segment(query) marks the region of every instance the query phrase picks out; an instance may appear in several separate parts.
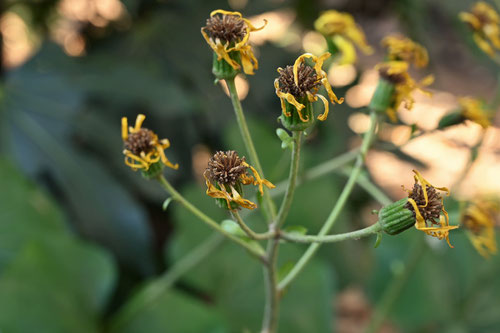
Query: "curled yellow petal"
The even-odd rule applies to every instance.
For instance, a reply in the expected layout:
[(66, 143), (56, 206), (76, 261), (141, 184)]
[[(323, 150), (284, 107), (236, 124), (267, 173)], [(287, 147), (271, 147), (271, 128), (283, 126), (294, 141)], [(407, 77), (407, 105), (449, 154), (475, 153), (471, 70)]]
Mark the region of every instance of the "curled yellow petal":
[(123, 141), (126, 141), (128, 138), (128, 120), (126, 117), (122, 117), (121, 122), (121, 133)]
[(329, 108), (328, 101), (324, 96), (320, 95), (315, 95), (318, 97), (322, 100), (324, 106), (324, 110), (323, 114), (320, 115), (316, 118), (321, 121), (322, 121), (326, 120), (329, 112)]

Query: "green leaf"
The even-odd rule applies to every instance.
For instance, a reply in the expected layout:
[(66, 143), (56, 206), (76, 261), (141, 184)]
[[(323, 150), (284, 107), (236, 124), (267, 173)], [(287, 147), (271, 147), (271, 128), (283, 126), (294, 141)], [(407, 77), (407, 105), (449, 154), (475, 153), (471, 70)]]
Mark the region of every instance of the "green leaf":
[(232, 220), (226, 219), (221, 222), (221, 227), (226, 231), (231, 234), (232, 234), (241, 238), (247, 238), (248, 240), (248, 236), (246, 234), (236, 222)]
[(166, 199), (163, 203), (162, 207), (163, 211), (166, 211), (169, 205), (173, 199), (171, 198), (173, 197), (170, 197)]
[(0, 279), (0, 327), (7, 332), (82, 332), (99, 332), (97, 319), (101, 314), (109, 298), (115, 279), (115, 272), (113, 264), (109, 257), (93, 246), (86, 245), (69, 236), (55, 234), (50, 240), (34, 240), (27, 243), (23, 249), (5, 270)]
[(290, 234), (305, 235), (307, 232), (307, 228), (303, 227), (305, 226), (300, 226), (296, 225), (298, 226), (288, 226), (284, 228), (284, 231)]
[(288, 148), (291, 149), (293, 148), (293, 138), (289, 136), (289, 134), (284, 130), (280, 128), (276, 129), (276, 131), (277, 136), (282, 140), (281, 148), (284, 149)]
[(223, 318), (216, 308), (204, 304), (198, 300), (180, 292), (170, 289), (163, 293), (146, 305), (142, 307), (136, 312), (131, 313), (125, 317), (116, 317), (121, 320), (113, 320), (111, 326), (110, 333), (140, 333), (144, 332), (153, 333), (196, 333), (200, 332), (207, 333), (221, 333), (228, 332)]

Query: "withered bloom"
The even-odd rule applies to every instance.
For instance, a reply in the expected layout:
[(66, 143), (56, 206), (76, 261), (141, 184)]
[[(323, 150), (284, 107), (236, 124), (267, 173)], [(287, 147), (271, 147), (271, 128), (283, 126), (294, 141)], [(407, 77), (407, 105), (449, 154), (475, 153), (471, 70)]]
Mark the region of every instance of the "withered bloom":
[[(207, 19), (206, 26), (201, 29), (201, 33), (206, 41), (215, 53), (218, 61), (224, 61), (234, 70), (239, 70), (242, 66), (244, 73), (254, 75), (254, 69), (258, 69), (258, 62), (249, 43), (250, 32), (257, 31), (263, 29), (268, 22), (264, 20), (264, 26), (257, 28), (252, 25), (248, 19), (243, 18), (241, 13), (222, 10), (215, 10), (210, 14), (210, 18)], [(214, 66), (214, 73), (215, 75), (217, 70)], [(224, 77), (219, 78), (224, 79)]]
[(354, 44), (366, 54), (372, 54), (373, 50), (368, 44), (364, 33), (360, 26), (356, 24), (354, 18), (348, 13), (340, 12), (333, 10), (329, 10), (322, 13), (319, 18), (315, 21), (314, 25), (316, 30), (325, 36), (329, 45), (333, 44), (334, 48), (339, 50), (342, 55), (339, 62), (341, 64), (351, 64), (355, 62), (357, 57)]
[[(316, 118), (322, 121), (327, 119), (329, 108), (329, 103), (327, 98), (317, 92), (322, 85), (326, 91), (331, 103), (343, 103), (343, 98), (337, 98), (330, 85), (325, 71), (321, 68), (325, 59), (329, 58), (331, 53), (326, 53), (319, 57), (306, 53), (297, 58), (293, 66), (288, 66), (284, 68), (278, 68), (279, 77), (274, 82), (277, 96), (280, 98), (282, 111), (285, 122), (289, 122), (291, 126), (290, 130), (303, 130), (301, 123), (308, 123), (312, 121), (312, 108), (310, 104), (316, 101), (320, 98), (324, 106), (324, 112)], [(307, 58), (311, 59), (314, 65), (310, 66), (304, 62)]]
[[(240, 158), (236, 152), (232, 151), (218, 151), (210, 158), (207, 168), (204, 173), (204, 177), (206, 182), (207, 188), (206, 194), (217, 199), (222, 199), (228, 209), (236, 209), (240, 207), (251, 209), (257, 208), (257, 205), (249, 200), (242, 198), (243, 190), (242, 185), (257, 185), (262, 196), (263, 192), (263, 185), (272, 188), (276, 187), (266, 179), (262, 179), (256, 170), (246, 162), (244, 157)], [(247, 172), (249, 168), (252, 172), (254, 176), (250, 176)]]
[(413, 63), (416, 67), (421, 68), (426, 67), (428, 63), (428, 55), (427, 51), (424, 47), (410, 39), (402, 36), (387, 36), (382, 40), (382, 44), (387, 50), (387, 55), (390, 61), (404, 61), (408, 63)]
[[(375, 69), (378, 69), (380, 78), (389, 85), (392, 89), (385, 94), (390, 96), (378, 96), (376, 91), (373, 99), (379, 98), (387, 102), (382, 106), (385, 112), (391, 121), (396, 122), (397, 120), (397, 111), (401, 104), (409, 110), (413, 109), (414, 99), (412, 96), (413, 90), (418, 90), (428, 95), (432, 94), (423, 87), (430, 85), (434, 80), (432, 75), (427, 76), (417, 83), (408, 73), (409, 65), (406, 61), (388, 61), (377, 65)], [(384, 86), (380, 83), (378, 83), (380, 87)]]
[(415, 227), (429, 235), (441, 239), (445, 238), (449, 246), (452, 247), (449, 241), (449, 231), (458, 228), (458, 226), (450, 226), (448, 214), (444, 208), (442, 195), (437, 190), (446, 192), (449, 196), (449, 190), (445, 187), (435, 187), (425, 180), (418, 171), (414, 170), (415, 176), (415, 183), (412, 190), (406, 190), (408, 193), (408, 201), (405, 208), (412, 211), (416, 220)]
[(164, 152), (170, 145), (169, 139), (159, 139), (157, 135), (152, 131), (146, 128), (142, 128), (142, 124), (145, 119), (145, 115), (139, 114), (136, 119), (135, 126), (133, 127), (129, 127), (127, 118), (123, 117), (121, 122), (122, 126), (122, 138), (124, 142), (124, 146), (125, 164), (132, 168), (134, 171), (140, 169), (144, 171), (148, 171), (152, 165), (160, 163), (173, 169), (178, 169), (178, 164), (172, 164), (167, 158)]
[(498, 202), (493, 200), (483, 199), (468, 204), (461, 214), (461, 221), (463, 226), (467, 231), (467, 235), (477, 252), (485, 258), (489, 258), (489, 256), (497, 253), (497, 247), (495, 233), (495, 216), (499, 214), (500, 208)]
[(473, 33), (473, 38), (478, 47), (491, 57), (494, 57), (496, 51), (500, 50), (500, 17), (493, 7), (483, 1), (479, 1), (472, 7), (471, 12), (462, 12), (458, 15), (460, 19), (468, 24)]

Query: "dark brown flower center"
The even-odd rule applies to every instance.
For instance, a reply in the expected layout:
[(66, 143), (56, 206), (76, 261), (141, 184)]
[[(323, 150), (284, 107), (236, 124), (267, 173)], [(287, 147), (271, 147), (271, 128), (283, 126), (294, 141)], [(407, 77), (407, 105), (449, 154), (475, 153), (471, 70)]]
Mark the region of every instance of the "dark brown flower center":
[[(422, 186), (416, 183), (415, 183), (411, 193), (408, 197), (414, 200), (419, 208), (419, 212), (425, 221), (429, 221), (434, 224), (438, 224), (441, 212), (443, 208), (441, 196), (434, 187), (426, 185), (427, 196), (428, 198), (428, 204), (424, 207), (420, 207), (425, 205), (425, 199), (423, 191)], [(408, 202), (405, 207), (415, 213), (414, 207)]]
[(128, 139), (124, 143), (124, 147), (135, 155), (140, 155), (141, 152), (148, 153), (154, 149), (154, 145), (152, 144), (154, 140), (155, 134), (150, 130), (145, 128), (141, 128), (138, 132), (129, 134)]
[(234, 185), (238, 182), (241, 175), (245, 174), (247, 167), (242, 163), (246, 162), (244, 157), (240, 159), (238, 155), (235, 151), (218, 151), (210, 158), (206, 172), (208, 172), (208, 176), (212, 181), (216, 181), (220, 184), (229, 185)]
[(222, 42), (236, 42), (242, 40), (246, 33), (246, 26), (244, 21), (239, 17), (235, 15), (216, 15), (207, 19), (206, 25), (204, 28), (210, 37), (213, 39), (219, 38)]
[(402, 73), (396, 74), (389, 74), (389, 69), (391, 69), (387, 66), (383, 66), (379, 68), (379, 73), (380, 77), (390, 82), (395, 85), (397, 84), (401, 84), (405, 83), (406, 79), (404, 75)]
[(280, 76), (279, 77), (280, 90), (283, 92), (292, 94), (294, 97), (301, 98), (305, 96), (307, 91), (311, 91), (315, 88), (321, 84), (315, 71), (313, 67), (308, 66), (304, 64), (300, 64), (298, 68), (298, 85), (295, 84), (293, 72), (293, 66), (287, 66), (279, 71)]

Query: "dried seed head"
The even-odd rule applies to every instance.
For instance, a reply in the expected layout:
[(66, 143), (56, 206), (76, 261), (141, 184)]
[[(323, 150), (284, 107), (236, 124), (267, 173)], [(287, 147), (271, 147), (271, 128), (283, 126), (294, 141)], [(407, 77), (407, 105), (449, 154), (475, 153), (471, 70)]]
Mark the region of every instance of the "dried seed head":
[(305, 96), (307, 91), (311, 91), (315, 88), (321, 84), (321, 83), (313, 67), (308, 66), (304, 64), (300, 64), (298, 68), (298, 85), (295, 84), (293, 72), (293, 66), (288, 66), (284, 69), (280, 69), (279, 72), (280, 76), (279, 77), (280, 90), (285, 93), (289, 93), (297, 98), (301, 98)]
[(140, 130), (134, 133), (130, 133), (127, 139), (124, 143), (125, 149), (136, 155), (140, 156), (141, 152), (148, 153), (154, 149), (155, 134), (150, 130), (146, 128), (141, 128)]
[(239, 17), (235, 15), (216, 15), (207, 19), (206, 25), (204, 28), (208, 34), (213, 40), (217, 38), (225, 42), (236, 42), (242, 40), (246, 33), (246, 28), (244, 20)]
[(218, 151), (210, 158), (206, 172), (208, 172), (208, 176), (211, 180), (220, 184), (229, 185), (235, 185), (243, 174), (245, 174), (247, 168), (248, 167), (244, 165), (245, 159), (244, 157), (240, 159), (237, 153), (231, 150), (232, 151)]
[(379, 69), (379, 73), (380, 77), (395, 85), (398, 84), (404, 84), (406, 81), (406, 77), (402, 74), (404, 73), (393, 74), (389, 74), (389, 69), (391, 69), (387, 66), (381, 66)]
[[(425, 205), (425, 199), (422, 187), (420, 184), (415, 183), (411, 193), (408, 197), (414, 200), (418, 207), (419, 207), (419, 211), (424, 220), (430, 222), (434, 224), (438, 224), (441, 212), (443, 209), (442, 199), (440, 194), (436, 190), (435, 188), (430, 186), (426, 185), (426, 190), (428, 198), (428, 204), (424, 207), (420, 207)], [(405, 207), (410, 210), (415, 214), (414, 207), (408, 202)]]

